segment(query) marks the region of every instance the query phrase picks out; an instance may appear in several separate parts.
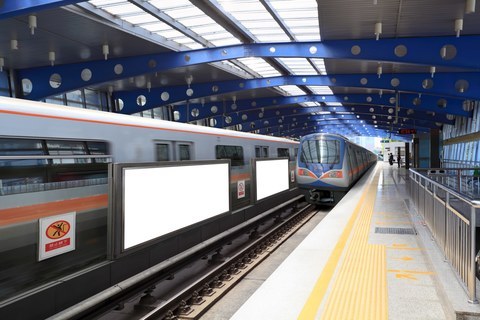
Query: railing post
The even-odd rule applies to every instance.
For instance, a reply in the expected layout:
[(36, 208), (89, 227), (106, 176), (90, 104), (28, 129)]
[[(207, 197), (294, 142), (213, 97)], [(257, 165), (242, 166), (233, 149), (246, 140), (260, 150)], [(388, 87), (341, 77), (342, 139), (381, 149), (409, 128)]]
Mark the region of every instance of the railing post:
[(450, 200), (450, 193), (446, 192), (445, 207), (445, 216), (444, 221), (445, 225), (444, 232), (444, 246), (443, 250), (444, 254), (444, 260), (447, 261), (448, 261), (447, 252), (447, 239), (447, 232), (448, 227), (447, 226), (448, 212), (448, 208)]
[(457, 184), (459, 192), (460, 194), (462, 190), (461, 185), (461, 170), (459, 170), (461, 169), (457, 170)]
[(476, 237), (476, 208), (473, 206), (471, 206), (471, 216), (470, 220), (471, 234), (471, 259), (469, 269), (470, 274), (469, 277), (469, 282), (468, 286), (470, 299), (469, 303), (477, 304), (478, 302), (476, 295), (476, 263), (475, 259), (476, 255), (475, 249)]

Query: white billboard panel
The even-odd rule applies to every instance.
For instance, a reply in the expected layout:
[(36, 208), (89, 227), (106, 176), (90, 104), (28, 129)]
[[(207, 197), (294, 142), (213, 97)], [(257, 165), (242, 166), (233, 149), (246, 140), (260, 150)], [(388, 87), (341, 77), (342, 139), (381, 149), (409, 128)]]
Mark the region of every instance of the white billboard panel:
[(124, 250), (190, 225), (229, 211), (230, 202), (229, 185), (229, 163), (158, 167), (154, 168), (124, 168)]
[(256, 189), (257, 201), (270, 196), (289, 189), (289, 164), (288, 159), (276, 159), (274, 160), (268, 160), (256, 161)]

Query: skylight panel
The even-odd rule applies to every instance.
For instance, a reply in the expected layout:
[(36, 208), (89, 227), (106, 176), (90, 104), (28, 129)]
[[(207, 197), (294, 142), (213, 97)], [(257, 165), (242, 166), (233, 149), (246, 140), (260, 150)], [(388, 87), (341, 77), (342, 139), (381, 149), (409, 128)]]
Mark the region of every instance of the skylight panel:
[(241, 41), (235, 37), (223, 27), (219, 25), (202, 11), (187, 1), (174, 1), (176, 5), (172, 5), (172, 1), (150, 1), (150, 3), (169, 16), (174, 19), (187, 28), (191, 30), (202, 38), (210, 42), (216, 46), (232, 45), (241, 43)]
[(88, 2), (97, 7), (102, 7), (110, 5), (115, 5), (127, 3), (127, 1), (125, 0), (93, 0)]
[(192, 5), (190, 1), (188, 0), (177, 0), (173, 1), (157, 0), (150, 0), (149, 3), (159, 8), (161, 7), (161, 8), (165, 9), (181, 7), (187, 7)]
[(295, 96), (298, 95), (305, 95), (305, 92), (298, 87), (299, 86), (291, 85), (287, 85), (283, 86), (280, 86), (278, 87), (289, 95)]
[(125, 3), (118, 5), (104, 6), (106, 7), (99, 7), (102, 9), (113, 15), (117, 16), (132, 15), (137, 14), (144, 13), (144, 11), (138, 7), (128, 2), (125, 2)]
[(172, 28), (172, 29), (159, 32), (157, 32), (157, 34), (164, 37), (168, 39), (176, 38), (185, 37), (185, 35), (177, 30), (176, 30)]
[(299, 104), (302, 105), (304, 107), (316, 107), (321, 106), (316, 102), (303, 102)]
[(321, 71), (322, 76), (327, 74), (324, 62), (324, 59), (323, 59), (313, 58), (315, 59), (311, 59), (311, 60), (318, 70)]
[(158, 32), (171, 29), (172, 28), (168, 25), (162, 22), (158, 21), (159, 22), (142, 25), (142, 28), (152, 32)]
[(196, 7), (192, 5), (189, 7), (172, 8), (165, 10), (162, 5), (158, 8), (161, 9), (165, 13), (171, 17), (175, 19), (180, 21), (182, 19), (194, 17), (202, 16), (206, 15)]
[(302, 58), (280, 58), (276, 60), (278, 60), (285, 66), (287, 67), (292, 74), (299, 75), (315, 75), (319, 74), (317, 72), (307, 60), (308, 59)]
[[(261, 3), (259, 0), (239, 0), (235, 1), (227, 0), (217, 0), (224, 10), (230, 14), (235, 19), (256, 38), (256, 40), (263, 42), (281, 42), (290, 41), (290, 39), (281, 28), (272, 16)], [(270, 28), (252, 29), (250, 28), (252, 23), (257, 25), (261, 23), (265, 25), (268, 24)]]
[(149, 14), (144, 13), (142, 14), (132, 16), (128, 16), (123, 18), (122, 19), (132, 24), (136, 25), (140, 25), (145, 23), (149, 23), (153, 22), (158, 21), (158, 19)]
[(318, 15), (317, 0), (297, 0), (293, 1), (275, 0), (270, 0), (269, 2), (282, 20), (284, 24), (288, 27), (290, 31), (297, 40), (308, 41), (320, 41), (320, 32), (318, 20)]
[(263, 77), (280, 76), (281, 74), (269, 64), (264, 60), (260, 58), (250, 57), (246, 58), (237, 59), (237, 60), (245, 65), (249, 68)]
[(333, 93), (329, 87), (327, 86), (308, 86), (309, 89), (316, 94), (322, 95), (323, 94), (327, 94), (332, 95)]

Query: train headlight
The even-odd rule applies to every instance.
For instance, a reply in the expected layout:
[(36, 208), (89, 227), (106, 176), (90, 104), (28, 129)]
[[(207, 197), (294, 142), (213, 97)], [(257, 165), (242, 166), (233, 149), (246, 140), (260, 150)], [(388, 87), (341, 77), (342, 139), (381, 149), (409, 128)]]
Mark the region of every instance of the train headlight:
[(297, 174), (300, 176), (307, 176), (315, 179), (319, 178), (316, 175), (309, 170), (304, 168), (298, 168), (297, 170)]
[(329, 178), (343, 178), (343, 171), (339, 170), (332, 170), (323, 174), (320, 179)]

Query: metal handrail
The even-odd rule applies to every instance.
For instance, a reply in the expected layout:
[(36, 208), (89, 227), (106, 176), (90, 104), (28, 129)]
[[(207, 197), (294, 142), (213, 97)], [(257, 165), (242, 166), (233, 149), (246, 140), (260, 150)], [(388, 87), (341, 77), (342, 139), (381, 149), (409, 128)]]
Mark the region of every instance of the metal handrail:
[[(432, 235), (443, 252), (446, 258), (457, 272), (469, 296), (469, 302), (474, 303), (478, 303), (476, 295), (476, 250), (475, 246), (476, 230), (476, 209), (480, 207), (480, 201), (476, 200), (461, 192), (461, 183), (458, 184), (459, 189), (455, 190), (434, 180), (429, 172), (437, 172), (440, 170), (452, 170), (449, 168), (430, 168), (426, 169), (409, 169), (410, 175), (410, 195), (419, 213), (423, 216), (424, 220)], [(451, 204), (452, 199), (457, 199), (463, 202), (469, 212), (470, 217), (466, 216), (454, 208)], [(459, 180), (461, 176), (461, 170), (472, 170), (463, 168), (458, 170), (454, 176)], [(445, 200), (443, 200), (437, 195), (441, 189), (445, 194)], [(436, 173), (433, 175), (438, 177)]]

